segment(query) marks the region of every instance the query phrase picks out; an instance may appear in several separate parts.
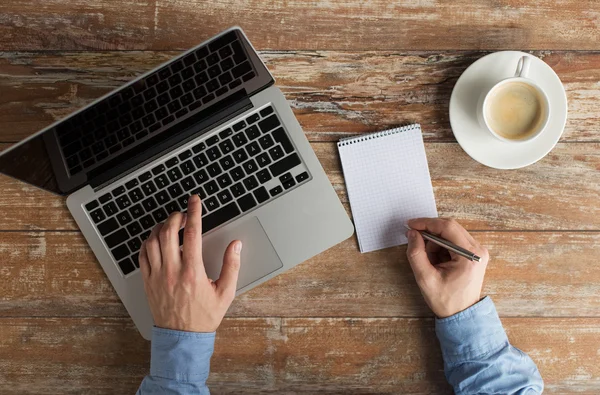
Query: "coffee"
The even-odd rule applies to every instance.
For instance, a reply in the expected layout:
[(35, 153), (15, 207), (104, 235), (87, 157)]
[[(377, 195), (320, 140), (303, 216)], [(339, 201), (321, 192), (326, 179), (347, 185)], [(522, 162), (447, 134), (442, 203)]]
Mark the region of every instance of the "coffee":
[(535, 87), (524, 82), (516, 81), (514, 82), (508, 82), (497, 87), (490, 93), (484, 110), (488, 125), (493, 131), (502, 137), (512, 140), (519, 140), (524, 139), (538, 132), (546, 119), (544, 99)]

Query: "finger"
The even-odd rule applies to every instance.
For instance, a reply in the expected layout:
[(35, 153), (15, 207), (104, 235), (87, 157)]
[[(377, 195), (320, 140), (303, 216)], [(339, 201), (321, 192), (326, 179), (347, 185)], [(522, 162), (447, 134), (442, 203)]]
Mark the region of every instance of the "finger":
[(186, 225), (184, 229), (183, 244), (183, 265), (194, 265), (198, 273), (204, 273), (204, 277), (206, 274), (203, 266), (202, 255), (202, 205), (198, 195), (192, 195), (188, 200), (188, 207)]
[(179, 245), (179, 235), (178, 235), (183, 219), (183, 214), (180, 212), (173, 212), (165, 222), (160, 231), (159, 236), (161, 247), (163, 265), (180, 265), (181, 255)]
[(141, 246), (138, 258), (138, 260), (142, 274), (142, 275), (145, 281), (146, 280), (150, 277), (151, 273), (151, 269), (147, 254), (146, 247), (146, 241), (144, 241)]
[(408, 231), (408, 240), (407, 257), (417, 281), (418, 282), (436, 274), (436, 270), (428, 259), (424, 241), (421, 235), (414, 230)]
[(436, 244), (429, 241), (425, 242), (426, 247), (427, 255), (432, 265), (437, 265), (440, 261), (439, 257), (437, 256), (441, 253), (442, 247)]
[(241, 262), (240, 255), (242, 247), (242, 241), (236, 240), (231, 242), (227, 248), (224, 255), (223, 264), (219, 278), (216, 282), (218, 292), (231, 301), (232, 301), (235, 295)]
[(152, 230), (150, 235), (146, 241), (146, 249), (147, 255), (151, 270), (151, 272), (155, 273), (162, 268), (162, 258), (160, 242), (158, 236), (163, 224), (161, 223), (155, 226)]
[(461, 226), (456, 221), (442, 218), (419, 218), (408, 221), (408, 225), (412, 228), (418, 230), (425, 230), (437, 235), (466, 249), (472, 245), (472, 238), (465, 229)]

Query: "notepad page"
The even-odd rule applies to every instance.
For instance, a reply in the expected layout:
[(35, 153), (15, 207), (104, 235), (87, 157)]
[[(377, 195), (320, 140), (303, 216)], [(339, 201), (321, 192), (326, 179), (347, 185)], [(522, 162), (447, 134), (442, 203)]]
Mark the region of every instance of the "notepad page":
[(340, 140), (338, 147), (360, 249), (362, 253), (407, 243), (404, 225), (410, 219), (420, 217), (438, 217), (420, 126), (416, 124), (405, 127), (354, 138)]

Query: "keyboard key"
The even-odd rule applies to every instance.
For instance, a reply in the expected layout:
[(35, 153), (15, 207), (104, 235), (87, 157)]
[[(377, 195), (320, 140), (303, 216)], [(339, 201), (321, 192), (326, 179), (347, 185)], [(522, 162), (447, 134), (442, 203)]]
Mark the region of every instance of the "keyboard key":
[(217, 147), (212, 147), (208, 149), (207, 148), (206, 153), (207, 157), (212, 161), (216, 160), (221, 157), (221, 153), (218, 149)]
[(214, 94), (210, 93), (202, 99), (202, 103), (205, 104), (211, 101), (215, 98)]
[(122, 227), (132, 221), (132, 219), (130, 215), (127, 211), (121, 211), (116, 217), (119, 222)]
[(139, 253), (137, 252), (130, 256), (131, 261), (132, 261), (136, 268), (139, 268)]
[(260, 136), (260, 131), (256, 125), (253, 125), (251, 126), (245, 130), (245, 132), (249, 140), (252, 140)]
[(240, 77), (252, 70), (250, 63), (247, 61), (235, 67), (231, 70), (232, 75), (236, 78)]
[(236, 198), (242, 195), (246, 192), (242, 184), (238, 182), (239, 183), (234, 184), (230, 189), (232, 192), (234, 197), (236, 197)]
[(131, 253), (125, 244), (122, 244), (122, 245), (112, 250), (111, 251), (114, 257), (117, 261), (122, 259), (126, 257)]
[(219, 144), (219, 146), (221, 150), (224, 154), (227, 154), (233, 151), (235, 147), (231, 141), (232, 140), (225, 140)]
[(159, 206), (163, 206), (164, 205), (171, 199), (168, 194), (167, 191), (163, 190), (159, 192), (154, 196)]
[(232, 59), (231, 58), (227, 58), (220, 62), (221, 69), (224, 71), (230, 70), (233, 66), (234, 68), (234, 63)]
[(167, 169), (167, 174), (171, 182), (175, 182), (179, 180), (184, 176), (178, 168), (172, 168), (168, 170)]
[(180, 183), (183, 188), (184, 191), (191, 191), (196, 185), (192, 176), (189, 176), (185, 178)]
[(106, 203), (107, 202), (112, 199), (111, 195), (107, 193), (99, 198), (99, 202), (102, 204)]
[(233, 130), (237, 132), (241, 130), (246, 127), (246, 123), (243, 121), (241, 121), (233, 125)]
[(153, 212), (152, 215), (156, 222), (158, 223), (162, 222), (166, 220), (168, 216), (166, 212), (163, 208), (159, 208)]
[(289, 189), (296, 185), (296, 183), (294, 179), (293, 178), (287, 181), (282, 184), (285, 189)]
[(207, 71), (208, 74), (210, 78), (214, 78), (218, 76), (221, 74), (221, 70), (218, 64), (216, 64), (213, 66), (208, 68)]
[(255, 73), (253, 72), (251, 72), (246, 74), (242, 77), (242, 81), (246, 82), (255, 77)]
[(156, 185), (159, 189), (161, 189), (167, 186), (167, 185), (171, 183), (169, 182), (166, 174), (161, 174), (155, 178), (154, 181)]
[(231, 194), (228, 190), (223, 190), (218, 193), (217, 196), (221, 204), (226, 204), (232, 200), (233, 198)]
[(162, 125), (166, 125), (174, 121), (175, 119), (176, 118), (172, 115), (170, 115), (170, 116), (166, 118), (162, 121)]
[(173, 184), (166, 189), (168, 190), (171, 197), (171, 198), (175, 199), (183, 193), (183, 191), (180, 185), (178, 184)]
[(146, 196), (150, 196), (151, 195), (157, 191), (157, 189), (153, 182), (152, 181), (148, 181), (148, 182), (142, 185), (141, 187)]
[(137, 205), (132, 206), (129, 210), (132, 216), (136, 219), (143, 215), (145, 213), (141, 205), (139, 204), (135, 204)]
[(97, 224), (105, 219), (106, 219), (106, 217), (104, 213), (101, 209), (97, 209), (97, 210), (91, 212), (90, 215), (94, 222), (95, 223)]
[(202, 168), (208, 164), (208, 161), (204, 153), (200, 153), (200, 154), (194, 157), (193, 160), (197, 168)]
[(249, 190), (249, 191), (255, 188), (259, 185), (255, 177), (251, 175), (242, 181), (247, 190)]
[(232, 183), (232, 181), (229, 175), (225, 173), (217, 178), (217, 181), (219, 185), (221, 188), (225, 188), (229, 187)]
[(240, 207), (243, 211), (247, 211), (257, 206), (257, 204), (253, 196), (250, 193), (246, 195), (237, 200), (238, 203)]
[(266, 152), (262, 153), (256, 157), (256, 160), (258, 164), (261, 168), (271, 163), (271, 159), (270, 158)]
[(272, 197), (273, 197), (279, 194), (283, 191), (283, 188), (281, 186), (277, 186), (273, 188), (269, 191), (269, 192)]
[(233, 52), (229, 46), (225, 46), (218, 51), (221, 58), (222, 59), (224, 59), (230, 56)]
[(207, 181), (208, 181), (209, 177), (205, 170), (203, 169), (202, 169), (195, 173), (194, 173), (193, 177), (194, 177), (198, 185), (199, 184), (200, 185)]
[(181, 161), (183, 161), (192, 157), (192, 153), (190, 150), (186, 150), (179, 154), (178, 157)]
[(240, 166), (237, 167), (231, 170), (230, 174), (234, 181), (238, 181), (244, 177), (245, 175), (245, 174)]
[(211, 213), (206, 216), (202, 219), (202, 228), (203, 233), (209, 232), (211, 230), (236, 217), (241, 213), (235, 202), (231, 202), (218, 210)]
[(219, 62), (220, 59), (219, 58), (218, 54), (214, 53), (212, 54), (211, 54), (206, 58), (206, 62), (207, 62), (209, 66), (211, 66)]
[(215, 181), (213, 180), (211, 180), (204, 185), (204, 188), (208, 195), (211, 195), (217, 192), (218, 191), (218, 187)]
[(273, 109), (271, 106), (265, 108), (260, 111), (260, 115), (263, 117), (265, 117), (270, 114), (273, 113), (274, 110)]
[(127, 244), (131, 252), (138, 252), (141, 247), (141, 242), (139, 238), (138, 237), (134, 237), (134, 238), (128, 241)]
[(143, 201), (142, 202), (142, 206), (147, 210), (145, 211), (149, 212), (153, 210), (157, 207), (157, 204), (154, 198), (150, 197)]
[(200, 152), (206, 148), (205, 142), (204, 144), (203, 142), (196, 145), (192, 148), (192, 151), (196, 154)]
[(265, 187), (261, 186), (260, 188), (256, 189), (253, 193), (259, 204), (269, 199), (269, 195), (266, 190)]
[(180, 163), (177, 157), (173, 157), (165, 162), (165, 163), (169, 168), (174, 166)]
[(189, 93), (184, 95), (180, 98), (181, 105), (185, 107), (186, 107), (194, 101), (193, 95)]
[(219, 137), (216, 135), (211, 137), (206, 140), (206, 143), (209, 147), (214, 145), (219, 142)]
[(232, 138), (236, 147), (240, 147), (247, 143), (248, 141), (244, 133), (242, 132), (240, 132), (235, 135)]
[(129, 181), (124, 185), (128, 188), (126, 189), (131, 189), (139, 184), (138, 180), (137, 179), (133, 179)]
[(248, 159), (248, 156), (246, 152), (243, 148), (241, 148), (237, 150), (232, 154), (237, 164), (238, 163), (239, 164), (243, 162), (247, 159)]
[(94, 200), (85, 205), (85, 208), (89, 211), (90, 211), (98, 207), (99, 207), (99, 205), (98, 201)]
[(218, 163), (211, 163), (207, 168), (208, 173), (211, 177), (215, 177), (222, 173), (222, 170)]
[(116, 202), (118, 206), (121, 210), (125, 209), (131, 206), (131, 201), (127, 195), (122, 195), (116, 199)]
[(275, 143), (270, 135), (265, 135), (258, 140), (258, 141), (261, 147), (265, 150), (273, 146)]
[(188, 195), (186, 194), (179, 198), (178, 201), (181, 207), (184, 207), (184, 209), (187, 209), (188, 205), (188, 200), (190, 195)]
[(254, 161), (255, 160), (250, 159), (242, 165), (244, 169), (247, 174), (251, 174), (259, 169), (258, 168), (258, 167)]
[(109, 217), (115, 214), (119, 211), (115, 203), (114, 202), (110, 202), (104, 206), (103, 207), (104, 212), (106, 213), (107, 217)]
[[(135, 221), (128, 225), (127, 226), (127, 230), (132, 237), (137, 235), (142, 232), (142, 229), (140, 225), (137, 221)], [(131, 250), (134, 251), (134, 249)]]
[(104, 238), (106, 243), (109, 248), (112, 248), (123, 242), (129, 238), (129, 236), (125, 228), (122, 228)]
[(261, 151), (259, 145), (254, 141), (253, 141), (245, 147), (247, 151), (250, 156), (254, 156), (258, 154)]
[(139, 180), (142, 182), (144, 182), (151, 179), (152, 177), (151, 173), (149, 172), (145, 172), (139, 176)]
[(289, 172), (284, 174), (279, 177), (280, 182), (283, 183), (291, 179), (292, 177), (291, 172), (290, 174)]
[(124, 276), (136, 270), (133, 264), (129, 258), (123, 260), (118, 262), (118, 264)]
[(204, 203), (206, 207), (209, 211), (212, 211), (219, 207), (219, 204), (217, 198), (213, 196), (214, 197), (207, 198), (204, 202)]
[(242, 83), (240, 79), (237, 79), (235, 80), (229, 84), (229, 88), (232, 89), (233, 89), (238, 86)]
[(151, 231), (147, 231), (143, 233), (139, 236), (142, 241), (144, 241), (148, 239), (151, 233)]
[(264, 183), (268, 181), (272, 178), (268, 170), (266, 169), (259, 171), (256, 175), (257, 178), (260, 183)]
[(175, 99), (168, 104), (167, 107), (170, 113), (172, 114), (176, 112), (182, 108), (180, 103), (179, 100)]
[(152, 172), (155, 176), (161, 173), (165, 170), (165, 166), (162, 164), (159, 165), (155, 167), (151, 170)]
[[(202, 85), (206, 83), (209, 79), (208, 74), (204, 71), (200, 71), (194, 78), (195, 80), (198, 85)], [(202, 97), (204, 95), (203, 93)]]
[(180, 167), (184, 175), (188, 175), (194, 172), (196, 169), (193, 164), (192, 161), (193, 160), (187, 160), (187, 161), (181, 164)]
[(109, 219), (102, 223), (97, 226), (98, 230), (102, 236), (105, 236), (110, 233), (118, 229), (119, 226), (115, 218), (109, 218)]
[(276, 161), (283, 157), (284, 155), (284, 153), (280, 146), (275, 146), (269, 150), (269, 153), (274, 161)]
[(156, 223), (152, 217), (151, 215), (146, 215), (140, 219), (140, 223), (143, 228), (146, 229), (152, 228), (155, 224)]
[(251, 115), (246, 118), (246, 122), (247, 124), (251, 124), (257, 122), (260, 118), (260, 116), (256, 113)]
[(206, 198), (206, 194), (202, 188), (203, 187), (199, 187), (197, 188), (191, 192), (191, 195), (197, 195), (201, 198), (199, 199), (204, 199)]
[(112, 191), (112, 194), (115, 198), (123, 193), (125, 193), (125, 187), (123, 186), (119, 186)]
[(231, 156), (229, 155), (226, 156), (219, 160), (219, 162), (221, 165), (221, 166), (225, 171), (231, 169), (235, 164)]
[(279, 126), (280, 126), (280, 122), (275, 114), (274, 114), (269, 117), (259, 122), (258, 124), (260, 128), (263, 133), (266, 133)]
[[(273, 176), (276, 177), (290, 170), (301, 163), (299, 156), (295, 153), (294, 153), (278, 161), (269, 166), (269, 168)], [(273, 147), (276, 148), (278, 147)]]
[(236, 40), (237, 37), (235, 31), (231, 31), (223, 35), (212, 41), (211, 42), (208, 46), (211, 51), (216, 51), (220, 48), (225, 46), (230, 43)]
[(304, 172), (296, 176), (296, 180), (299, 184), (300, 183), (305, 180), (309, 178), (309, 174), (306, 172)]
[(280, 143), (286, 153), (290, 153), (295, 150), (291, 142), (283, 128), (279, 128), (272, 132), (272, 135), (276, 142)]
[(165, 208), (168, 214), (170, 214), (174, 212), (179, 212), (180, 210), (180, 208), (177, 202), (178, 201), (171, 201), (165, 205)]
[(208, 51), (207, 47), (202, 47), (195, 52), (197, 59), (199, 59), (199, 60), (207, 56), (208, 55)]

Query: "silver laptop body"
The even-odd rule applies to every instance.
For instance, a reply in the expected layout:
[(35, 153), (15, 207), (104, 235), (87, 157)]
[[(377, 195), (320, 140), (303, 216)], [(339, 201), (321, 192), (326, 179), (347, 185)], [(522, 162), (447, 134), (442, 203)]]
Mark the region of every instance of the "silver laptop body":
[[(160, 66), (10, 149), (0, 156), (0, 171), (46, 189), (68, 195), (67, 206), (143, 337), (150, 340), (153, 321), (146, 299), (137, 257), (139, 246), (155, 224), (164, 221), (170, 212), (186, 210), (187, 196), (199, 193), (203, 202), (203, 253), (207, 275), (213, 279), (218, 279), (226, 246), (234, 239), (241, 239), (244, 245), (237, 294), (245, 292), (351, 236), (353, 226), (285, 98), (240, 28), (232, 28)], [(22, 171), (41, 151), (30, 147), (43, 144), (48, 158), (32, 167), (41, 169), (34, 175)], [(49, 168), (55, 174), (52, 186), (47, 183)], [(111, 132), (119, 142), (109, 148)], [(114, 122), (115, 108), (119, 113), (118, 123)], [(96, 140), (88, 138), (93, 127)], [(100, 151), (100, 138), (105, 151)]]

